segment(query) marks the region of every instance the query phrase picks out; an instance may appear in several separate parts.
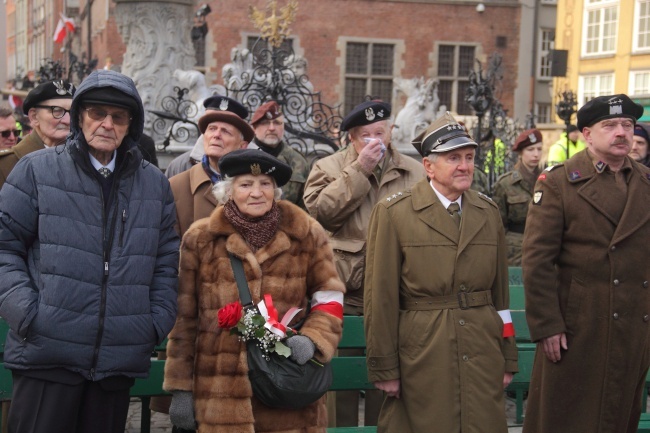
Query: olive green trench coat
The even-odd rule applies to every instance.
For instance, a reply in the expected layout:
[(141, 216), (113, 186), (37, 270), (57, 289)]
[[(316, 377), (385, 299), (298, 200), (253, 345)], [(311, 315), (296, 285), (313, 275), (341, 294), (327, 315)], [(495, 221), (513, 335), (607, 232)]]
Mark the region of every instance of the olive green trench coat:
[(635, 433), (640, 415), (642, 388), (650, 362), (650, 265), (650, 170), (628, 158), (625, 163), (628, 168), (627, 200), (620, 220), (611, 210), (611, 203), (620, 192), (609, 187), (611, 173), (597, 172), (587, 150), (577, 154), (566, 162), (542, 173), (536, 184), (533, 202), (529, 209), (523, 244), (523, 276), (526, 294), (526, 310), (531, 336), (534, 341), (565, 332), (568, 340), (568, 350), (561, 352), (562, 359), (556, 363), (549, 361), (541, 350), (537, 350), (523, 431), (529, 433)]
[[(460, 233), (426, 179), (415, 184), (412, 191), (401, 192), (377, 203), (370, 220), (365, 285), (365, 321), (369, 378), (372, 382), (396, 379), (401, 380), (401, 399), (387, 398), (382, 408), (378, 432), (422, 433), (483, 432), (498, 433), (507, 431), (503, 387), (504, 372), (517, 372), (517, 352), (513, 337), (503, 338), (504, 324), (497, 311), (509, 309), (508, 275), (503, 225), (496, 205), (487, 197), (471, 190), (462, 195), (462, 218)], [(472, 308), (460, 309), (457, 299), (465, 295), (478, 297), (478, 291), (485, 295), (486, 302)], [(447, 307), (436, 309), (420, 308), (413, 303), (427, 304), (429, 300), (438, 301), (443, 295), (454, 301)]]

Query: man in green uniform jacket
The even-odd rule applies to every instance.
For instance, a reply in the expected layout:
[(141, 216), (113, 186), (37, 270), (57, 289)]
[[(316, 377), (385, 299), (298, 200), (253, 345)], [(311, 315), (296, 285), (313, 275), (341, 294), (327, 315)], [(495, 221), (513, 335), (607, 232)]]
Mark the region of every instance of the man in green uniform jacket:
[(412, 189), (395, 193), (376, 205), (370, 218), (364, 300), (369, 380), (386, 393), (378, 424), (378, 433), (465, 432), (507, 433), (503, 390), (517, 370), (517, 352), (509, 309), (508, 274), (503, 224), (497, 207), (491, 199), (470, 189), (477, 145), (448, 112), (412, 142), (423, 158), (423, 165), (428, 177), (414, 185)]

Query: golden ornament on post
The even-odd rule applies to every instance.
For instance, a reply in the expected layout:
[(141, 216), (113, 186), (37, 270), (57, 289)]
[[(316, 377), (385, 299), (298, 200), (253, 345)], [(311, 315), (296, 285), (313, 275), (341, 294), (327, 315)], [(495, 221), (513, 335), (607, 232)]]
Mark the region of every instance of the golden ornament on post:
[(266, 10), (271, 14), (268, 16), (263, 12), (252, 6), (249, 6), (249, 16), (256, 28), (260, 30), (262, 39), (267, 40), (274, 48), (279, 48), (284, 40), (290, 35), (289, 25), (294, 21), (298, 5), (297, 0), (290, 0), (288, 4), (280, 9), (280, 14), (277, 16), (277, 0), (269, 0)]

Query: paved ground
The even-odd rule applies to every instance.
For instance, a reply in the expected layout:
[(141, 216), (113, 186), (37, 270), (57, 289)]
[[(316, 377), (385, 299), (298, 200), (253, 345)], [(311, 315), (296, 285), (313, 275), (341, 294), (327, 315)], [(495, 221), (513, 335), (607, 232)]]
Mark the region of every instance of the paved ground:
[[(141, 409), (141, 403), (139, 399), (134, 398), (131, 403), (125, 433), (140, 433)], [(171, 424), (168, 415), (152, 412), (151, 425), (151, 433), (171, 433)], [(515, 405), (510, 399), (506, 399), (506, 414), (508, 419), (509, 429), (509, 433), (521, 433), (521, 426), (514, 425), (515, 417)]]

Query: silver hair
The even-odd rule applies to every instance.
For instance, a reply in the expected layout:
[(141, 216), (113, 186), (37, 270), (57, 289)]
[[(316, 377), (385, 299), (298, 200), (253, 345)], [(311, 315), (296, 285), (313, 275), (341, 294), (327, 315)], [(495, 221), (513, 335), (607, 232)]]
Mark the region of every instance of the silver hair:
[(431, 153), (425, 157), (431, 162), (434, 163), (437, 159), (439, 155), (438, 153)]
[[(224, 178), (219, 182), (215, 184), (212, 188), (212, 193), (216, 199), (219, 204), (225, 204), (231, 197), (233, 182), (236, 177), (224, 176)], [(282, 195), (282, 189), (276, 186), (274, 190), (274, 200), (280, 200)], [(275, 186), (276, 184), (275, 179), (271, 177), (273, 180)]]
[[(387, 133), (391, 134), (391, 127), (393, 124), (393, 120), (392, 116), (389, 118), (375, 123), (384, 123), (385, 127)], [(351, 136), (356, 136), (356, 131), (357, 133), (358, 129), (366, 125), (359, 125), (361, 126), (356, 126), (352, 128), (348, 131), (348, 135)]]

